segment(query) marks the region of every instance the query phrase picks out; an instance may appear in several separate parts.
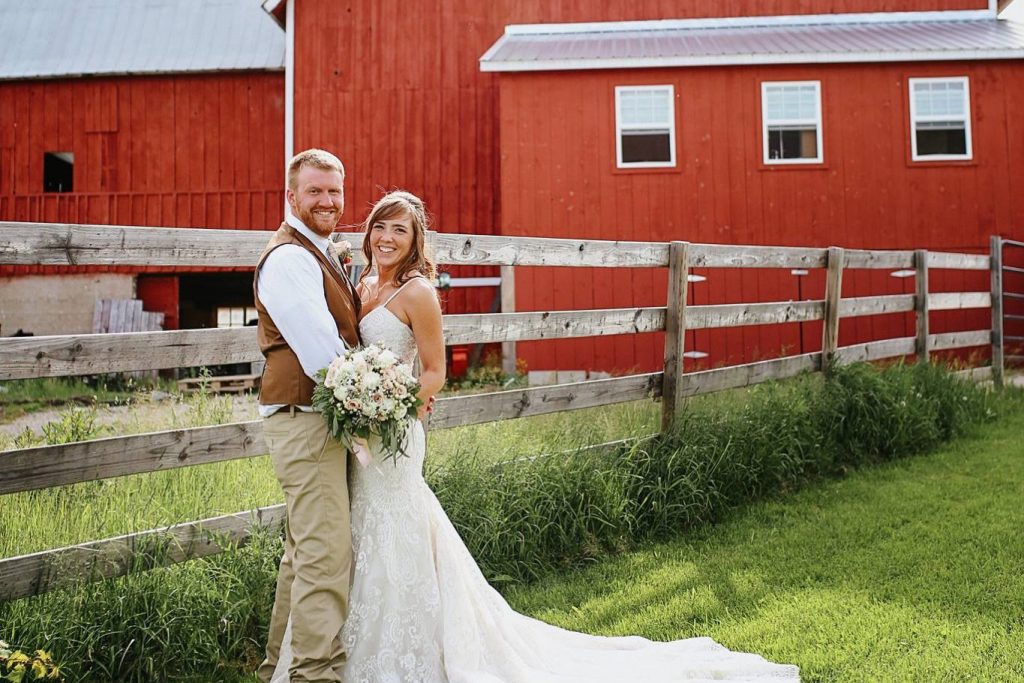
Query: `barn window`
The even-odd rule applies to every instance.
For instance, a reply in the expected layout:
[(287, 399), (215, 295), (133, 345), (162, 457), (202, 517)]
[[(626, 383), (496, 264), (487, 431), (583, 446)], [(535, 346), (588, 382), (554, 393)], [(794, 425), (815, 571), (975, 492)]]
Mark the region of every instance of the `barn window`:
[(616, 108), (617, 164), (618, 168), (654, 168), (675, 166), (675, 137), (674, 88), (670, 85), (615, 87)]
[(822, 148), (822, 119), (820, 82), (816, 81), (801, 82), (762, 82), (763, 159), (765, 164), (819, 163), (823, 161)]
[(73, 174), (74, 154), (70, 152), (46, 152), (44, 156), (43, 168), (44, 172), (44, 192), (73, 192)]
[(912, 160), (947, 160), (972, 159), (972, 154), (968, 78), (909, 78), (910, 94)]
[(234, 328), (247, 326), (255, 324), (258, 315), (256, 309), (252, 307), (217, 307), (217, 328)]

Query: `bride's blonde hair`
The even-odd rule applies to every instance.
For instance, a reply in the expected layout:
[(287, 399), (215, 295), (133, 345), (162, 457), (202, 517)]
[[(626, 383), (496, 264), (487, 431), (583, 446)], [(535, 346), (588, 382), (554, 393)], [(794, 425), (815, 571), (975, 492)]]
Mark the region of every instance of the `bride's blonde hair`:
[[(368, 264), (373, 264), (369, 235), (375, 223), (393, 218), (404, 212), (410, 216), (413, 232), (412, 249), (396, 270), (395, 285), (400, 286), (412, 278), (415, 271), (432, 280), (436, 277), (436, 267), (425, 238), (430, 223), (423, 201), (418, 197), (407, 191), (397, 190), (388, 193), (376, 202), (363, 224), (364, 236), (362, 251)], [(360, 281), (370, 274), (371, 268), (367, 267), (361, 275)]]

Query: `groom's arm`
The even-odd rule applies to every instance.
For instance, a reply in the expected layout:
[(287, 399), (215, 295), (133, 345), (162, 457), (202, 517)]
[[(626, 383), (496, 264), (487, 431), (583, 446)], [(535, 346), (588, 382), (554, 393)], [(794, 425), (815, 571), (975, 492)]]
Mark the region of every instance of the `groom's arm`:
[(293, 245), (283, 245), (274, 250), (263, 263), (257, 282), (257, 289), (260, 300), (285, 340), (296, 354), (305, 374), (313, 379), (320, 369), (327, 366), (346, 350), (345, 341), (338, 335), (337, 325), (329, 311), (324, 290), (322, 272), (314, 257), (301, 247)]

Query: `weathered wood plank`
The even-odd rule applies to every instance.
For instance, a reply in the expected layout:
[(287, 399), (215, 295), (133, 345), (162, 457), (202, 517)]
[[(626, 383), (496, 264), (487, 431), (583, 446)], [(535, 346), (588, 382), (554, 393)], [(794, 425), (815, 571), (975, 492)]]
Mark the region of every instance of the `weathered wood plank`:
[[(160, 265), (183, 266), (253, 266), (272, 232), (264, 231), (145, 227), (72, 224), (0, 222), (0, 264), (21, 265)], [(628, 242), (431, 233), (438, 264), (630, 267), (664, 267), (668, 265), (668, 244), (656, 242)], [(691, 249), (689, 266), (714, 267), (805, 268), (825, 266), (826, 253), (824, 249), (791, 247), (694, 244)], [(879, 268), (905, 267), (905, 252), (852, 250), (849, 267)], [(938, 267), (988, 269), (988, 256), (964, 254), (937, 254)], [(354, 249), (354, 264), (363, 265), (360, 249), (363, 233), (337, 233), (334, 239), (350, 241)]]
[(824, 314), (824, 301), (775, 302), (742, 304), (725, 304), (694, 306), (689, 306), (687, 310), (687, 329), (725, 328), (738, 326), (810, 321), (822, 319)]
[[(255, 327), (165, 331), (137, 333), (68, 335), (21, 338), (0, 338), (0, 380), (4, 380), (202, 366), (259, 361), (263, 358), (256, 341)], [(446, 344), (485, 343), (518, 340), (548, 339), (660, 331), (664, 329), (665, 308), (644, 308), (497, 314), (448, 315), (443, 318)]]
[(0, 339), (0, 380), (78, 375), (188, 367), (247, 362), (262, 359), (253, 327), (246, 328), (185, 330), (110, 334), (66, 335)]
[(991, 264), (989, 255), (969, 254), (928, 251), (928, 267), (936, 269), (981, 270), (990, 270)]
[(442, 429), (488, 422), (619, 403), (629, 401), (660, 397), (662, 389), (662, 372), (643, 374), (566, 384), (545, 386), (522, 390), (497, 392), (439, 399), (430, 420), (430, 429)]
[(821, 353), (810, 353), (801, 355), (763, 361), (684, 374), (681, 378), (681, 392), (684, 396), (689, 397), (727, 389), (749, 386), (770, 380), (776, 380), (795, 376), (805, 372), (821, 371)]
[[(0, 263), (19, 265), (127, 265), (253, 266), (272, 233), (268, 231), (255, 231), (33, 223), (0, 222)], [(436, 261), (442, 264), (486, 265), (542, 265), (617, 267), (667, 266), (667, 243), (581, 240), (431, 233), (430, 237), (434, 246)], [(363, 233), (337, 233), (335, 239), (349, 241), (353, 248), (354, 265), (364, 263), (359, 250)]]
[(685, 333), (688, 325), (687, 301), (689, 266), (689, 243), (674, 240), (670, 245), (669, 258), (669, 277), (665, 318), (665, 326), (664, 359), (662, 385), (662, 431), (671, 430), (683, 399), (681, 378), (684, 368)]
[(982, 367), (968, 368), (956, 371), (954, 374), (965, 379), (978, 382), (985, 381), (993, 378), (993, 368), (990, 366), (980, 366)]
[(262, 420), (215, 426), (175, 430), (100, 439), (55, 446), (48, 446), (0, 452), (0, 495), (139, 473), (157, 471), (262, 455), (267, 452), (262, 436)]
[(0, 560), (0, 601), (7, 601), (39, 594), (80, 582), (125, 575), (130, 572), (170, 565), (222, 552), (221, 540), (241, 546), (251, 534), (250, 529), (255, 526), (276, 527), (283, 524), (285, 513), (284, 504), (242, 512), (117, 537), (89, 543)]
[(637, 333), (659, 331), (665, 329), (665, 308), (648, 308), (564, 311), (487, 314), (464, 314), (443, 316), (445, 344), (487, 343), (520, 340), (535, 340)]
[(823, 371), (827, 372), (833, 360), (838, 344), (842, 280), (845, 258), (844, 250), (837, 247), (829, 247), (827, 254), (827, 266), (824, 308), (824, 318), (821, 362)]
[(861, 269), (905, 269), (913, 267), (913, 251), (883, 251), (848, 249), (845, 254), (846, 267)]
[(996, 235), (991, 237), (990, 244), (990, 258), (991, 268), (990, 272), (991, 318), (991, 352), (992, 378), (996, 389), (1002, 388), (1004, 381), (1005, 366), (1004, 349), (1004, 318), (1003, 295), (1004, 284), (1003, 273), (1007, 268), (1003, 263), (1003, 244), (1000, 236)]
[(915, 250), (915, 300), (916, 322), (916, 350), (918, 362), (929, 363), (930, 355), (929, 313), (931, 302), (929, 296), (929, 255), (927, 250)]
[(991, 330), (980, 330), (961, 332), (954, 332), (934, 334), (929, 335), (929, 346), (932, 351), (946, 350), (951, 349), (990, 345), (992, 340), (992, 335)]
[(734, 267), (757, 268), (811, 268), (824, 267), (826, 262), (826, 250), (818, 248), (749, 246), (733, 245), (690, 244), (688, 265), (692, 267)]
[(621, 267), (665, 267), (668, 263), (668, 243), (585, 240), (434, 233), (433, 240), (436, 262), (444, 264), (489, 265)]
[(975, 308), (989, 308), (992, 304), (992, 298), (990, 292), (961, 292), (957, 293), (930, 293), (929, 298), (929, 310), (951, 310)]
[(857, 297), (842, 299), (839, 304), (839, 314), (841, 318), (880, 314), (915, 311), (915, 295), (890, 295), (863, 297)]
[(841, 347), (836, 350), (836, 357), (839, 362), (845, 364), (857, 362), (866, 362), (907, 355), (915, 353), (916, 345), (916, 337), (905, 337), (871, 342)]
[[(501, 279), (500, 292), (500, 312), (506, 314), (516, 312), (515, 268), (511, 266), (500, 266)], [(517, 354), (515, 341), (504, 341), (502, 345), (502, 370), (507, 376), (511, 377), (515, 375), (517, 370)]]
[(186, 266), (252, 266), (272, 233), (268, 231), (150, 228), (69, 224), (0, 222), (0, 263), (16, 265), (163, 265)]

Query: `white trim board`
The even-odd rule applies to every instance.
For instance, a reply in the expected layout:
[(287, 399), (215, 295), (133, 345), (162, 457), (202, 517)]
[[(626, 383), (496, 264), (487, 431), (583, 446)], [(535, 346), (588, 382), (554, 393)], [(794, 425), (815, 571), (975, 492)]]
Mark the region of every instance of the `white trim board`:
[[(947, 77), (917, 77), (908, 79), (909, 116), (912, 162), (952, 161), (973, 160), (972, 120), (972, 112), (970, 92), (970, 80), (968, 76), (951, 76)], [(965, 154), (919, 154), (917, 146), (917, 123), (937, 120), (964, 121)], [(945, 115), (937, 115), (925, 116), (917, 112), (915, 93), (915, 85), (919, 83), (941, 83), (956, 82), (963, 84), (962, 98), (965, 112), (963, 116)]]
[[(786, 165), (819, 164), (824, 163), (823, 143), (823, 129), (822, 88), (820, 79), (806, 81), (761, 81), (761, 87), (762, 161), (764, 165)], [(816, 119), (795, 119), (791, 120), (777, 119), (769, 122), (768, 111), (768, 90), (773, 88), (813, 86), (816, 106)], [(812, 158), (797, 157), (791, 158), (770, 158), (769, 153), (769, 128), (773, 126), (800, 125), (805, 126), (810, 123), (815, 127), (816, 147), (816, 156)]]
[[(286, 25), (285, 29), (286, 37), (285, 71), (284, 152), (285, 164), (289, 163), (294, 153), (294, 106), (295, 84), (295, 1), (286, 3)], [(285, 187), (284, 215), (288, 215), (289, 209), (287, 198), (287, 176), (284, 180)]]
[(532, 35), (682, 29), (766, 27), (880, 23), (921, 22), (937, 21), (942, 22), (992, 19), (996, 17), (995, 0), (990, 0), (990, 8), (974, 10), (897, 12), (849, 13), (707, 18), (598, 22), (518, 24), (506, 25), (505, 35)]
[(1024, 59), (1024, 48), (1003, 50), (967, 50), (899, 51), (853, 53), (843, 52), (827, 52), (792, 54), (787, 53), (754, 55), (746, 54), (703, 56), (683, 56), (640, 58), (608, 58), (549, 60), (532, 62), (520, 61), (499, 62), (495, 61), (482, 61), (480, 67), (482, 72), (515, 72), (682, 67), (744, 65), (858, 63), (957, 61)]
[[(624, 85), (616, 86), (614, 90), (616, 131), (616, 164), (618, 169), (645, 168), (675, 168), (677, 164), (676, 159), (676, 136), (675, 89), (672, 84), (661, 84), (657, 85)], [(624, 132), (632, 130), (660, 130), (667, 129), (669, 141), (669, 161), (650, 161), (624, 162), (622, 145)], [(668, 116), (667, 121), (647, 124), (625, 124), (622, 120), (622, 98), (623, 92), (646, 92), (668, 94)]]

